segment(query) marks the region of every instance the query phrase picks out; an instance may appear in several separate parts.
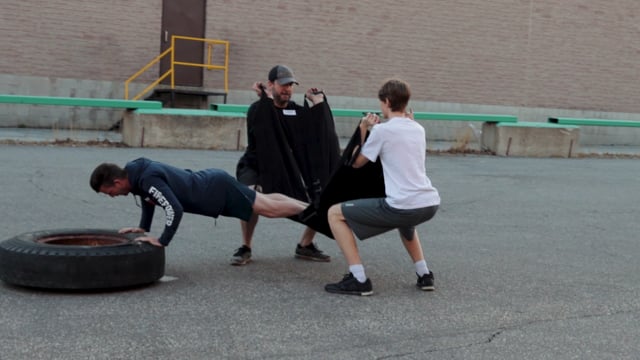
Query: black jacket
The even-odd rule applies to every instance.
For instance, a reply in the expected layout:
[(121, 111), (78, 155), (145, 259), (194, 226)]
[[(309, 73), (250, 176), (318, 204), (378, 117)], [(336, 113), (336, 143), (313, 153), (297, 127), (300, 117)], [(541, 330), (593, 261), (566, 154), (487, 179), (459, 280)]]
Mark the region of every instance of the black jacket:
[(223, 210), (225, 205), (224, 186), (220, 180), (224, 177), (233, 178), (223, 170), (217, 169), (207, 169), (194, 172), (188, 169), (182, 169), (144, 158), (139, 158), (126, 164), (125, 169), (127, 173), (129, 182), (132, 186), (131, 193), (142, 198), (142, 212), (139, 227), (149, 232), (152, 223), (155, 206), (161, 206), (165, 212), (165, 227), (158, 241), (164, 245), (168, 245), (176, 232), (184, 212), (202, 215), (217, 218)]

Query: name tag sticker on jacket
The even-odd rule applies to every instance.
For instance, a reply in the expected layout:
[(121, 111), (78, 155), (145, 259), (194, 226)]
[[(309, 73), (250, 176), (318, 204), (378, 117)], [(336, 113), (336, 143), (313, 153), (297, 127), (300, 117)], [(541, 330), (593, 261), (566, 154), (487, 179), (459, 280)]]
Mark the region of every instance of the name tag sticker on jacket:
[(295, 116), (296, 114), (296, 110), (294, 109), (283, 109), (283, 114), (289, 116)]

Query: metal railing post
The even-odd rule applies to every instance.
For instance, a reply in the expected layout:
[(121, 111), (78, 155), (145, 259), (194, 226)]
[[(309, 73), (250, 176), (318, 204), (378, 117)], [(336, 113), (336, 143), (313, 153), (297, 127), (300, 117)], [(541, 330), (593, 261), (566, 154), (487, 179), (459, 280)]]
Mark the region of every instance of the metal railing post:
[[(188, 66), (206, 68), (209, 70), (224, 70), (224, 91), (228, 94), (228, 74), (229, 52), (229, 42), (222, 40), (188, 37), (184, 36), (172, 35), (171, 40), (171, 46), (162, 53), (125, 81), (125, 99), (129, 100), (129, 87), (132, 81), (136, 79), (151, 67), (162, 60), (165, 56), (170, 55), (170, 66), (168, 71), (158, 77), (159, 78), (135, 96), (132, 98), (136, 100), (152, 89), (169, 76), (171, 76), (170, 81), (171, 89), (175, 89), (175, 70), (176, 66)], [(196, 41), (205, 42), (208, 46), (206, 64), (203, 64), (204, 60), (198, 63), (176, 61), (176, 40)], [(213, 53), (215, 45), (225, 45), (224, 60), (224, 65), (213, 65)]]

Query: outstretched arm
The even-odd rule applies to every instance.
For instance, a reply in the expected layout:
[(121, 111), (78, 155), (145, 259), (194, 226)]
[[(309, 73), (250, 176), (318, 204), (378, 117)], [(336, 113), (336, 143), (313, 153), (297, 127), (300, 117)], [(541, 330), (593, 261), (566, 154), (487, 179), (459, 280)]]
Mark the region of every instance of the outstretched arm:
[[(163, 245), (159, 242), (157, 238), (151, 236), (146, 235), (142, 236), (139, 236), (134, 240), (148, 242), (156, 246), (162, 247)], [(145, 229), (139, 228), (127, 227), (119, 230), (119, 233), (145, 233)]]
[[(373, 113), (369, 113), (362, 118), (359, 126), (361, 142), (360, 147), (361, 149), (364, 144), (367, 137), (367, 130), (376, 124), (380, 123), (380, 119), (378, 115)], [(359, 168), (365, 165), (365, 164), (371, 160), (360, 153), (352, 163), (352, 167)], [(354, 152), (359, 148), (355, 147)]]
[(183, 210), (182, 206), (173, 192), (165, 182), (158, 178), (155, 178), (145, 181), (145, 188), (151, 200), (152, 201), (163, 208), (165, 213), (165, 226), (161, 236), (157, 239), (150, 236), (144, 236), (136, 239), (138, 240), (150, 242), (152, 244), (158, 246), (167, 246), (175, 234), (177, 230), (183, 214)]
[(141, 212), (141, 217), (139, 225), (139, 228), (143, 230), (142, 232), (149, 232), (151, 227), (155, 210), (155, 204), (143, 200), (141, 206), (142, 214)]
[(132, 227), (124, 227), (126, 228), (122, 228), (117, 232), (121, 234), (130, 233), (144, 233), (145, 231), (145, 229)]
[(150, 203), (144, 200), (141, 206), (140, 206), (142, 211), (140, 221), (138, 227), (127, 227), (121, 228), (118, 232), (122, 234), (129, 233), (144, 233), (149, 231), (152, 223), (154, 213), (155, 205)]

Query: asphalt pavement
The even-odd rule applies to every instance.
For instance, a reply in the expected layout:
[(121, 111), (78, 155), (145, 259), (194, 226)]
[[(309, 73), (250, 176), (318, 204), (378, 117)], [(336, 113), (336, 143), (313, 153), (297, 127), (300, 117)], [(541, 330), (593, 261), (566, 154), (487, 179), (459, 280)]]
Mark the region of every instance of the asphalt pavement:
[[(366, 270), (373, 283), (374, 296), (364, 297), (329, 294), (322, 289), (326, 283), (338, 281), (348, 269), (334, 241), (318, 234), (317, 245), (334, 258), (331, 263), (315, 263), (294, 259), (294, 248), (304, 227), (287, 219), (261, 219), (255, 232), (253, 263), (240, 268), (228, 265), (232, 254), (241, 243), (239, 221), (229, 218), (214, 219), (187, 214), (166, 253), (166, 276), (155, 284), (128, 290), (101, 292), (68, 292), (37, 290), (0, 283), (0, 359), (548, 359), (640, 359), (640, 250), (638, 217), (640, 161), (633, 158), (534, 159), (442, 153), (428, 155), (427, 170), (444, 201), (434, 219), (418, 227), (427, 260), (436, 277), (436, 292), (417, 291), (413, 266), (394, 231), (359, 243)], [(191, 169), (218, 167), (233, 173), (241, 152), (106, 147), (71, 144), (66, 146), (0, 144), (0, 241), (25, 232), (65, 228), (116, 228), (137, 225), (140, 211), (131, 197), (110, 198), (96, 194), (89, 187), (89, 174), (101, 162), (123, 163), (141, 156)], [(151, 233), (161, 232), (162, 211), (157, 212)]]

